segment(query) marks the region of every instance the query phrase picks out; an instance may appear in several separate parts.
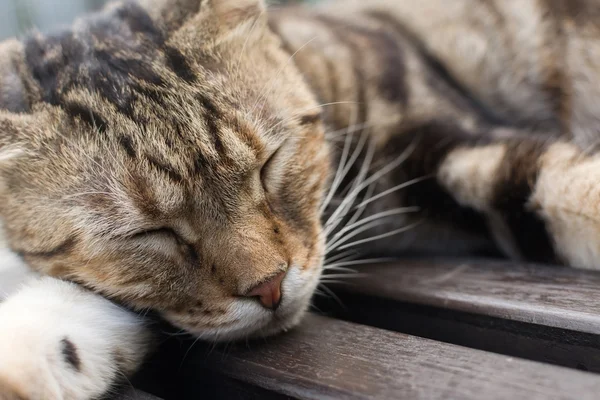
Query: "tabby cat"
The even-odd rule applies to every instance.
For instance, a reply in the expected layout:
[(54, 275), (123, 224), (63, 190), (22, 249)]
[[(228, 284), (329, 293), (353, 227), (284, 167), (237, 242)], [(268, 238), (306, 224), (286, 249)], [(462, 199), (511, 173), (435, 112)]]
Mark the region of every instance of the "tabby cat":
[[(353, 0), (266, 10), (262, 0), (149, 0), (111, 4), (102, 12), (77, 21), (70, 30), (47, 36), (37, 34), (0, 44), (0, 208), (8, 247), (43, 278), (34, 279), (0, 306), (0, 399), (88, 399), (97, 397), (135, 370), (152, 347), (152, 334), (142, 318), (130, 311), (154, 310), (172, 324), (205, 340), (226, 340), (275, 334), (298, 324), (324, 271), (342, 266), (358, 254), (398, 255), (411, 251), (449, 254), (499, 251), (514, 258), (593, 269), (600, 266), (600, 184), (600, 158), (595, 154), (600, 137), (600, 85), (596, 86), (600, 62), (600, 4), (592, 0)], [(5, 263), (19, 263), (7, 253)]]

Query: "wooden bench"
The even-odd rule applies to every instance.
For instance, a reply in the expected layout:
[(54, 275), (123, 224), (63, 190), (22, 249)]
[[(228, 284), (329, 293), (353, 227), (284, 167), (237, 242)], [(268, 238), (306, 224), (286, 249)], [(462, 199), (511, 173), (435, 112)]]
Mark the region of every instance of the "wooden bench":
[(324, 315), (310, 315), (300, 327), (287, 334), (263, 341), (216, 347), (184, 340), (179, 335), (168, 339), (134, 384), (164, 399), (230, 398), (359, 399), (419, 399), (598, 399), (600, 395), (600, 273), (533, 265), (519, 265), (498, 261), (406, 259), (393, 264), (364, 266), (359, 269), (365, 276), (353, 282), (331, 286), (343, 307), (334, 299), (320, 299), (315, 303)]

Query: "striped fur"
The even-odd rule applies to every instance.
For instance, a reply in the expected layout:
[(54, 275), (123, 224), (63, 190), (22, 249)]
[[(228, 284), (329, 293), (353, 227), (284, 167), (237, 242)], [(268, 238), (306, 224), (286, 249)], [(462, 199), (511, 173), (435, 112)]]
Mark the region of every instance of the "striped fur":
[[(152, 308), (176, 325), (200, 337), (214, 340), (273, 334), (296, 324), (305, 311), (322, 272), (325, 257), (339, 257), (348, 250), (395, 255), (412, 251), (449, 254), (501, 253), (517, 259), (557, 263), (594, 270), (600, 268), (600, 219), (597, 190), (600, 86), (594, 85), (600, 65), (598, 6), (593, 0), (368, 0), (326, 1), (321, 6), (274, 9), (267, 14), (260, 0), (146, 0), (111, 4), (104, 11), (76, 22), (69, 31), (0, 43), (0, 211), (11, 248), (41, 274), (68, 279), (138, 310)], [(267, 311), (246, 293), (284, 271), (282, 307)], [(51, 347), (63, 355), (62, 365), (72, 372), (82, 369), (80, 344), (60, 340)], [(21, 385), (0, 375), (1, 391), (26, 398)]]
[(321, 102), (335, 105), (324, 108), (324, 119), (333, 131), (364, 133), (376, 141), (374, 170), (395, 159), (405, 148), (415, 147), (405, 163), (379, 180), (375, 192), (383, 192), (415, 178), (427, 179), (368, 205), (363, 217), (399, 207), (420, 206), (421, 213), (388, 219), (362, 236), (377, 236), (417, 221), (422, 223), (410, 233), (366, 244), (362, 250), (376, 253), (418, 251), (449, 253), (487, 252), (498, 250), (514, 258), (563, 264), (584, 268), (599, 268), (595, 216), (589, 207), (595, 202), (589, 176), (578, 190), (583, 174), (573, 173), (568, 180), (555, 170), (554, 180), (539, 180), (549, 175), (549, 155), (566, 146), (578, 155), (576, 163), (590, 163), (600, 138), (595, 121), (600, 115), (596, 81), (600, 55), (595, 49), (600, 6), (592, 1), (477, 1), (473, 0), (369, 1), (346, 0), (341, 8), (338, 2), (325, 2), (320, 6), (278, 10), (271, 14), (271, 26), (280, 36), (302, 70)]
[[(264, 6), (260, 0), (185, 1), (112, 4), (99, 14), (77, 21), (70, 30), (46, 36), (36, 34), (21, 42), (6, 42), (1, 51), (11, 56), (6, 62), (0, 86), (7, 87), (0, 114), (3, 148), (1, 211), (10, 246), (40, 273), (77, 282), (136, 309), (153, 308), (182, 328), (210, 338), (229, 339), (260, 332), (277, 331), (295, 323), (305, 310), (321, 272), (324, 244), (319, 211), (329, 170), (329, 156), (315, 98), (276, 37), (268, 29)], [(275, 318), (254, 299), (244, 297), (252, 288), (284, 270), (289, 275), (282, 285), (287, 292)], [(274, 74), (281, 78), (276, 88), (266, 85)]]

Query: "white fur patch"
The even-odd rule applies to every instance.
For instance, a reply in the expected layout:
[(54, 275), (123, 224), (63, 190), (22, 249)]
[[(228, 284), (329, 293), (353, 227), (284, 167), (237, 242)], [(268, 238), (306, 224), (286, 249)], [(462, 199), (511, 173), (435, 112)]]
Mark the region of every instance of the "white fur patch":
[(489, 211), (492, 198), (496, 173), (505, 155), (506, 149), (502, 143), (487, 146), (472, 148), (460, 148), (451, 152), (443, 162), (438, 171), (438, 180), (454, 197), (460, 204), (468, 206), (480, 211)]
[[(106, 392), (116, 381), (133, 372), (139, 365), (149, 350), (150, 334), (139, 317), (119, 307), (102, 297), (86, 291), (74, 284), (51, 278), (40, 278), (28, 283), (23, 289), (0, 304), (0, 382), (6, 387), (0, 387), (0, 398), (4, 397), (1, 390), (10, 390), (26, 399), (52, 399), (75, 400), (95, 398)], [(70, 360), (65, 353), (70, 353)], [(68, 342), (67, 351), (64, 345)]]
[(0, 223), (0, 302), (16, 290), (24, 282), (29, 279), (37, 276), (37, 274), (30, 269), (20, 257), (9, 249), (1, 222)]
[(532, 204), (539, 208), (539, 212), (543, 216), (554, 239), (559, 254), (572, 266), (587, 269), (600, 269), (600, 156), (588, 157), (582, 156), (579, 148), (573, 145), (561, 143), (552, 145), (542, 158), (541, 170), (532, 200)]

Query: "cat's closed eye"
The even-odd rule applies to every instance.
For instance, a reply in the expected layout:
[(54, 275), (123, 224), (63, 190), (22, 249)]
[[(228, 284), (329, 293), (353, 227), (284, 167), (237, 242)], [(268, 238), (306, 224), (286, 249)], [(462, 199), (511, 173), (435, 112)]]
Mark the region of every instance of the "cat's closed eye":
[(280, 146), (267, 160), (263, 165), (260, 171), (260, 177), (261, 183), (265, 192), (270, 194), (274, 193), (277, 189), (277, 176), (278, 178), (277, 169), (277, 165), (278, 157), (281, 157), (282, 149), (283, 146)]
[(153, 235), (169, 235), (175, 238), (178, 237), (177, 233), (170, 228), (162, 227), (164, 228), (147, 229), (138, 231), (128, 235), (128, 238), (133, 239), (141, 239), (146, 238)]
[(163, 228), (148, 229), (135, 232), (127, 237), (132, 240), (165, 239), (170, 240), (180, 248), (185, 255), (191, 262), (196, 263), (199, 261), (198, 253), (193, 245), (188, 242), (172, 228), (162, 227)]

